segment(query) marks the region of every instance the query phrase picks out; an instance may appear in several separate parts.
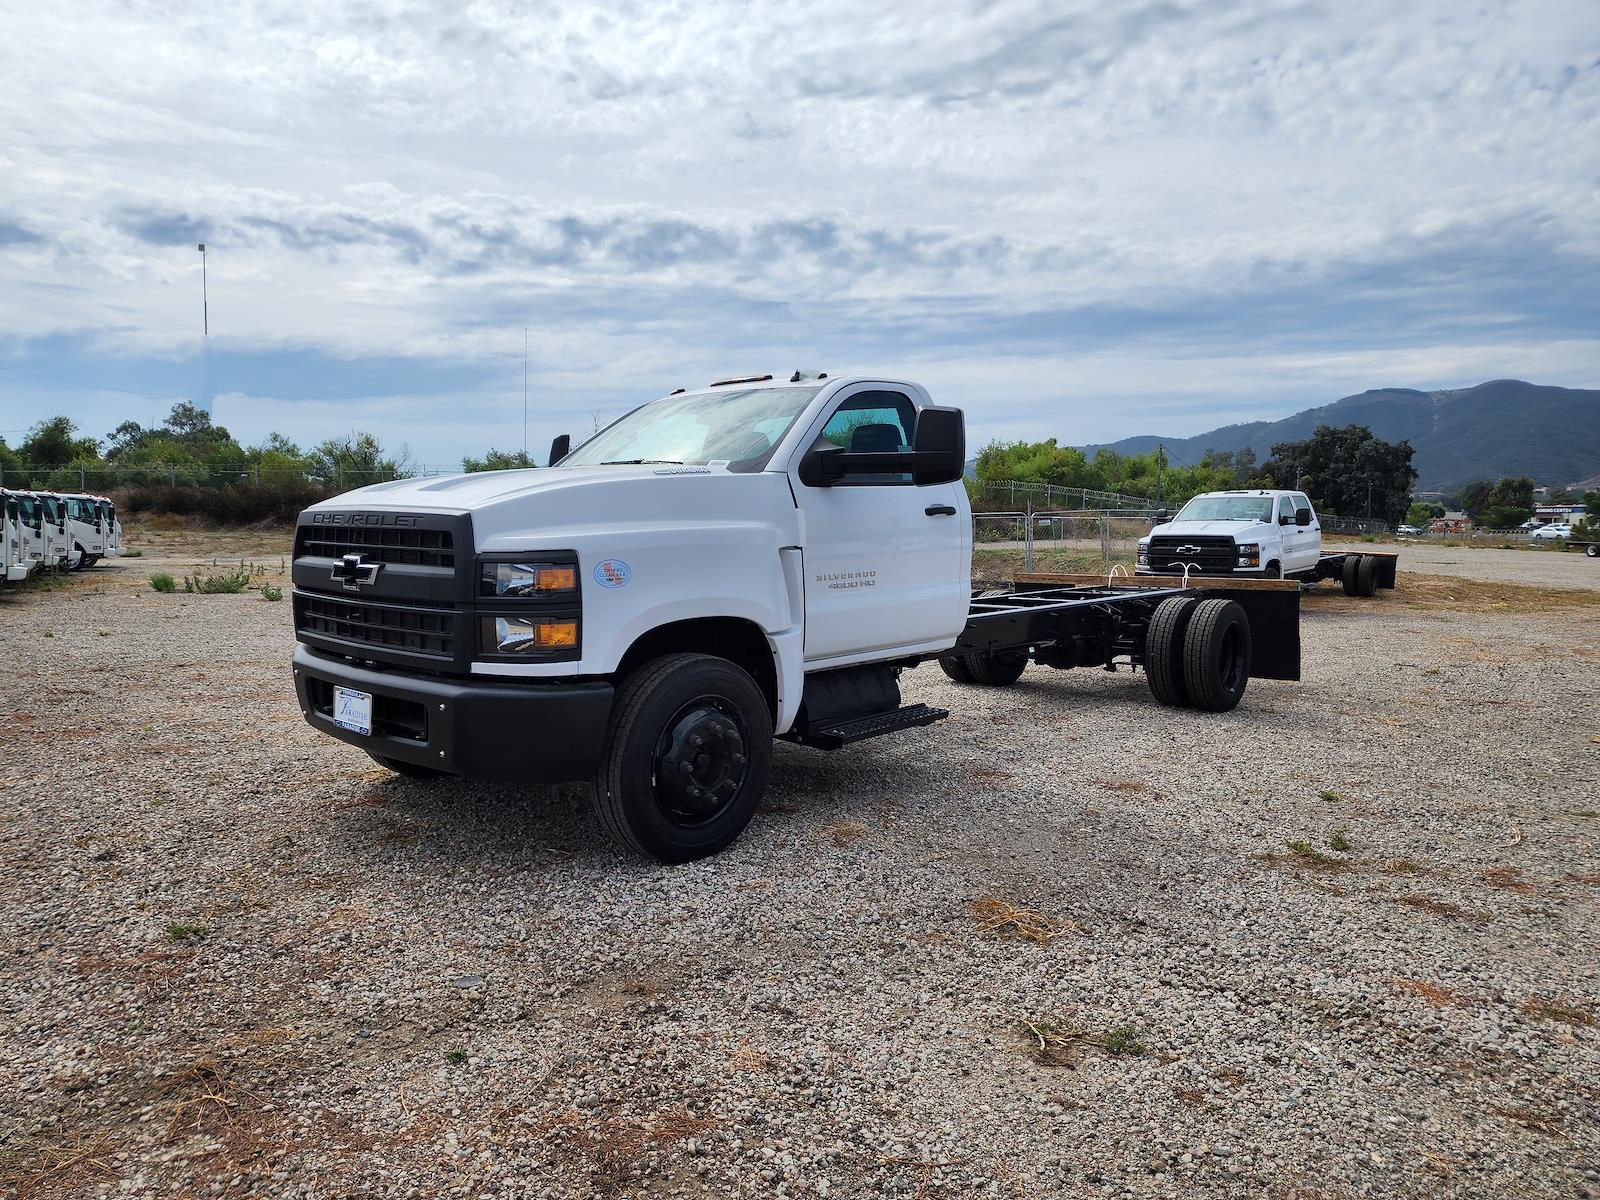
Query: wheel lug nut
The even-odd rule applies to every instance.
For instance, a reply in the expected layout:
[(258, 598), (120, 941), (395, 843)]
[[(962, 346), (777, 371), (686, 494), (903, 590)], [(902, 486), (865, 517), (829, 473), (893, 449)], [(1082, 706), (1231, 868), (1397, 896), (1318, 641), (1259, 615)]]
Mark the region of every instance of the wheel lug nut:
[(696, 747), (700, 746), (703, 742), (702, 736), (698, 734), (693, 734), (689, 739), (689, 745)]
[(687, 761), (685, 761), (680, 763), (679, 769), (681, 774), (691, 774), (693, 770), (693, 764)]

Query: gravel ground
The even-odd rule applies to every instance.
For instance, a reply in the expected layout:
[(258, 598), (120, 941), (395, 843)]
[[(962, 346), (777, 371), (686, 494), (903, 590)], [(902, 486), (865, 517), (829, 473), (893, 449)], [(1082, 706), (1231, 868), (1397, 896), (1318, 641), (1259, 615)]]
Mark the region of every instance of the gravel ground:
[[(715, 860), (670, 869), (622, 855), (603, 840), (582, 789), (411, 783), (305, 727), (291, 698), (289, 605), (247, 595), (157, 595), (144, 587), (157, 555), (97, 567), (92, 578), (0, 601), (4, 740), (0, 960), (0, 1196), (1242, 1196), (1278, 1198), (1600, 1196), (1600, 843), (1599, 606), (1552, 596), (1540, 612), (1472, 611), (1407, 586), (1369, 602), (1322, 594), (1304, 613), (1305, 682), (1255, 682), (1240, 709), (1222, 716), (1162, 710), (1127, 673), (1030, 671), (1007, 692), (954, 687), (929, 667), (906, 676), (908, 698), (951, 706), (948, 722), (829, 755), (779, 744), (766, 807), (740, 842)], [(237, 541), (166, 545), (171, 561), (272, 549)]]
[(1600, 590), (1600, 560), (1589, 558), (1580, 551), (1455, 547), (1406, 542), (1397, 544), (1365, 545), (1358, 543), (1340, 543), (1331, 549), (1399, 551), (1401, 570), (1416, 573), (1512, 583), (1530, 586)]

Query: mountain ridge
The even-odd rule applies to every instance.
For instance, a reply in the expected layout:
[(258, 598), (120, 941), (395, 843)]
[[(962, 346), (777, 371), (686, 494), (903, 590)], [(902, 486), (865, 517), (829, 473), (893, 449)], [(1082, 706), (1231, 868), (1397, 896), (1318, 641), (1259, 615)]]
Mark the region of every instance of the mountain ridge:
[(1600, 471), (1600, 390), (1535, 384), (1516, 379), (1496, 379), (1468, 388), (1429, 391), (1407, 388), (1375, 388), (1275, 420), (1234, 423), (1186, 439), (1144, 435), (1080, 447), (1090, 455), (1106, 447), (1125, 454), (1148, 453), (1161, 443), (1176, 460), (1197, 464), (1207, 450), (1232, 451), (1249, 448), (1264, 462), (1274, 443), (1305, 440), (1318, 425), (1364, 424), (1385, 441), (1411, 440), (1420, 490), (1440, 490), (1458, 487), (1475, 479), (1525, 475), (1551, 488), (1565, 488)]

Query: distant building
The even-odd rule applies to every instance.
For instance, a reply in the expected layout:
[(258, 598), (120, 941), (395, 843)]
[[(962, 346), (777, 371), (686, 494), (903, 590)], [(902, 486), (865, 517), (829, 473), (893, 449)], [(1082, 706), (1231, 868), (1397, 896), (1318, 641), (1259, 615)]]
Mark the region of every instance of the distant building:
[(1585, 518), (1587, 508), (1581, 503), (1568, 503), (1564, 504), (1541, 504), (1535, 506), (1534, 517), (1541, 525), (1556, 522), (1563, 522), (1577, 524)]
[(1467, 532), (1472, 529), (1472, 522), (1470, 517), (1465, 511), (1447, 511), (1444, 516), (1435, 518), (1430, 523), (1430, 530), (1442, 533), (1450, 533)]

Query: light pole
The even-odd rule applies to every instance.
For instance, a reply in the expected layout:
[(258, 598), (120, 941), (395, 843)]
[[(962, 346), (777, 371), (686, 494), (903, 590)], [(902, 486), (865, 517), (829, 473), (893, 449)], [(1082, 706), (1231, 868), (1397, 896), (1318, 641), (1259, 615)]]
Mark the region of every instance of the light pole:
[(202, 257), (202, 285), (203, 307), (203, 334), (208, 337), (209, 332), (208, 317), (208, 303), (206, 273), (206, 247), (205, 243), (200, 243), (197, 248)]
[(528, 392), (528, 328), (524, 326), (524, 401), (523, 424), (523, 439), (522, 450), (524, 463), (528, 463), (527, 452)]

